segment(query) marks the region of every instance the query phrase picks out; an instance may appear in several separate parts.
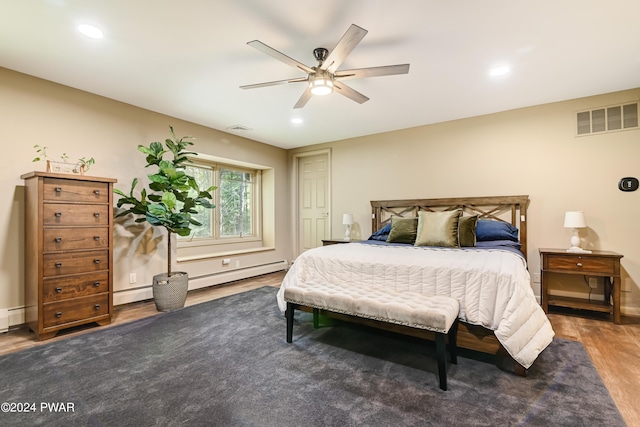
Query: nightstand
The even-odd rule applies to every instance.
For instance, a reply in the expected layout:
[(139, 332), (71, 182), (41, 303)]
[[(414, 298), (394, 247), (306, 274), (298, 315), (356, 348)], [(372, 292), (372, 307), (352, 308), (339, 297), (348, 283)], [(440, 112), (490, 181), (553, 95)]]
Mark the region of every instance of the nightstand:
[[(539, 250), (541, 258), (541, 293), (542, 307), (547, 314), (550, 306), (565, 307), (613, 314), (613, 320), (615, 324), (620, 324), (620, 260), (624, 255), (609, 251), (601, 251), (595, 250), (591, 253), (582, 253), (568, 252), (563, 249), (548, 249), (544, 248)], [(549, 273), (604, 277), (604, 297), (602, 301), (557, 296), (549, 294), (548, 277)]]
[(351, 243), (361, 241), (359, 240), (353, 240), (355, 239), (348, 240), (344, 240), (344, 238), (338, 238), (334, 239), (322, 239), (323, 246), (333, 245), (334, 244), (338, 244)]

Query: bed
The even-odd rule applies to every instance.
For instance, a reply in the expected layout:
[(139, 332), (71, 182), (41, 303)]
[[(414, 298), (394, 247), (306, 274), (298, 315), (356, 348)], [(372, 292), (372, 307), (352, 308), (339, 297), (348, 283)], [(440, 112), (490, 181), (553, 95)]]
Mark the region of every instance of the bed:
[(371, 201), (373, 235), (365, 241), (319, 247), (306, 251), (297, 258), (283, 280), (277, 299), (281, 311), (285, 309), (283, 294), (285, 288), (300, 285), (311, 286), (315, 283), (331, 283), (344, 286), (392, 287), (397, 290), (427, 294), (453, 296), (460, 301), (458, 341), (460, 347), (509, 358), (516, 373), (523, 375), (552, 340), (554, 333), (546, 316), (534, 297), (527, 268), (527, 220), (528, 196), (494, 196), (483, 197)]

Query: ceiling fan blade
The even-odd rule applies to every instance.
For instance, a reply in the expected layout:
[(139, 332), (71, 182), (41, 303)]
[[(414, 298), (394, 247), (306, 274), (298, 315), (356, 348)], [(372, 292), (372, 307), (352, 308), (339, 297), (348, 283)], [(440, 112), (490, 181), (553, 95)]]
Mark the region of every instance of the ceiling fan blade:
[(341, 82), (334, 82), (334, 90), (352, 100), (361, 104), (369, 100), (369, 98), (353, 89), (345, 84)]
[(304, 82), (308, 81), (308, 77), (303, 77), (305, 78), (299, 78), (283, 80), (268, 82), (261, 83), (257, 84), (253, 84), (240, 86), (240, 88), (245, 89), (250, 89), (263, 87), (279, 85), (283, 84), (300, 82)]
[(395, 65), (374, 67), (346, 70), (341, 70), (335, 73), (335, 78), (342, 80), (373, 77), (402, 74), (408, 74), (410, 64), (399, 64)]
[(352, 24), (330, 53), (322, 64), (320, 68), (331, 73), (334, 73), (348, 55), (364, 37), (368, 32), (368, 31), (354, 24)]
[(295, 68), (297, 68), (304, 72), (308, 73), (312, 73), (315, 71), (309, 67), (282, 53), (257, 40), (254, 40), (247, 43), (249, 45), (259, 50), (264, 53), (277, 59)]
[(307, 87), (305, 91), (304, 91), (302, 95), (294, 106), (293, 108), (296, 109), (303, 108), (312, 96), (312, 94), (309, 87)]

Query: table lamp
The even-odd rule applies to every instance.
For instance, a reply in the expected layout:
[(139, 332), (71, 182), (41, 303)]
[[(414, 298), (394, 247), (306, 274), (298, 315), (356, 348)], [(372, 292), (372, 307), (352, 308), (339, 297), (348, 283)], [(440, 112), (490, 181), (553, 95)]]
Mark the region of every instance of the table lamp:
[(353, 215), (350, 213), (346, 213), (344, 214), (343, 215), (343, 222), (342, 220), (343, 225), (346, 225), (345, 238), (347, 241), (351, 240), (351, 227), (353, 223)]
[(564, 228), (572, 228), (571, 247), (566, 252), (585, 253), (591, 253), (591, 251), (580, 248), (579, 228), (586, 228), (586, 223), (584, 213), (581, 211), (567, 211), (565, 214)]

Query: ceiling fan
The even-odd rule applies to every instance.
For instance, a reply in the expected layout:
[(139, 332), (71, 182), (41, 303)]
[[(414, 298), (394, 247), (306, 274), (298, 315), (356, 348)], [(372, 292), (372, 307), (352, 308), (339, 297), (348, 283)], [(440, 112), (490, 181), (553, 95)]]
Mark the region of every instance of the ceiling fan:
[(247, 44), (285, 63), (306, 73), (306, 77), (297, 78), (240, 86), (243, 90), (290, 83), (307, 82), (307, 87), (300, 98), (294, 106), (294, 109), (302, 108), (313, 95), (326, 95), (335, 91), (361, 104), (370, 99), (343, 83), (344, 80), (371, 77), (401, 74), (407, 74), (409, 70), (409, 64), (404, 64), (344, 70), (337, 70), (348, 55), (366, 35), (368, 31), (356, 25), (352, 24), (330, 53), (326, 48), (321, 47), (314, 49), (313, 54), (319, 65), (313, 67), (309, 67), (257, 40), (250, 41)]

